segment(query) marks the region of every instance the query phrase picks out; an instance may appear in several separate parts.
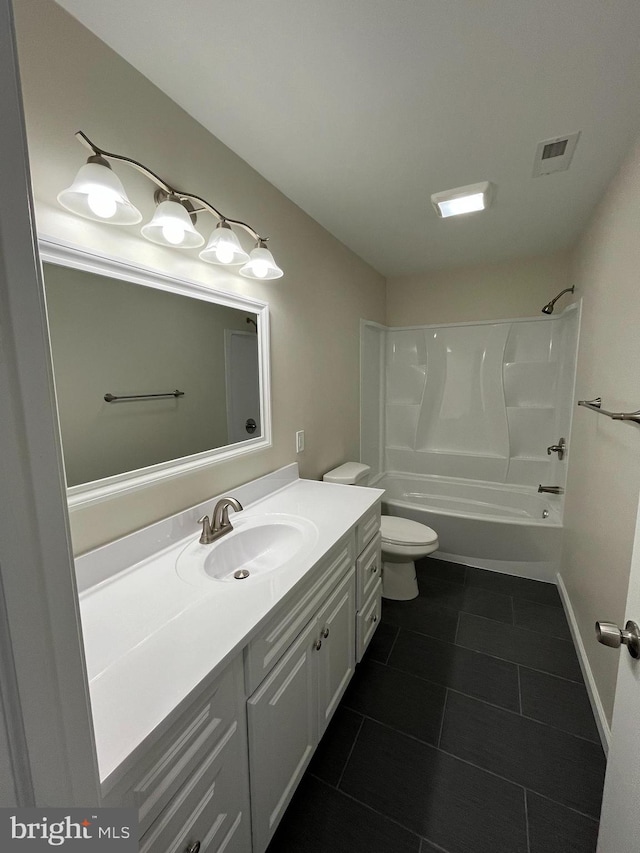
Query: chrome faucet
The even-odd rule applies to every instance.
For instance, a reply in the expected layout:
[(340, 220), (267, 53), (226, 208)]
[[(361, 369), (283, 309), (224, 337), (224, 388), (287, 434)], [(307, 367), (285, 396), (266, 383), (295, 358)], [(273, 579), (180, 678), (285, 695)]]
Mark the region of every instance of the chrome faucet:
[(237, 512), (242, 511), (243, 507), (239, 501), (232, 497), (226, 497), (219, 500), (216, 505), (212, 514), (212, 522), (210, 523), (208, 514), (199, 519), (197, 523), (203, 525), (202, 532), (199, 541), (202, 544), (211, 544), (219, 538), (227, 533), (231, 532), (233, 528), (228, 516), (228, 512), (230, 508)]
[(551, 494), (560, 495), (564, 493), (564, 489), (560, 486), (547, 486), (539, 485), (537, 491), (540, 493), (547, 493)]
[(564, 437), (560, 437), (558, 444), (547, 447), (547, 453), (549, 456), (553, 452), (557, 453), (560, 461), (562, 460), (566, 451), (566, 442)]

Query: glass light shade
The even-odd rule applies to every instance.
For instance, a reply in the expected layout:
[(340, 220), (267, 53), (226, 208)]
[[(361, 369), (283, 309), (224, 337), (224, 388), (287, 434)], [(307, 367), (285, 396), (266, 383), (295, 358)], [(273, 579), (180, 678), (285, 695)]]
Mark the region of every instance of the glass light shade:
[(251, 251), (248, 262), (239, 270), (240, 274), (245, 277), (260, 280), (278, 279), (284, 275), (283, 271), (277, 266), (271, 252), (264, 245), (259, 245)]
[(60, 192), (57, 197), (58, 202), (69, 211), (88, 219), (115, 224), (135, 224), (141, 221), (142, 216), (139, 210), (129, 201), (121, 181), (105, 161), (101, 162), (90, 161), (81, 167), (70, 187)]
[(178, 248), (196, 248), (204, 244), (204, 238), (193, 226), (189, 213), (181, 202), (171, 199), (166, 199), (158, 205), (151, 221), (142, 227), (141, 232), (145, 238), (157, 244)]
[(227, 222), (220, 222), (216, 226), (205, 249), (200, 252), (199, 257), (206, 262), (223, 265), (236, 265), (245, 263), (249, 260), (249, 256), (242, 248), (237, 237)]

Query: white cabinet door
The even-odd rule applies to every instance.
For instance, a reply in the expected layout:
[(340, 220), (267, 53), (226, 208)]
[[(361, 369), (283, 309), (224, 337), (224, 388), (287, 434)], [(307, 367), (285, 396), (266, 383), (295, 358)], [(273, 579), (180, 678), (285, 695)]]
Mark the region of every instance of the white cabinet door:
[(322, 644), (316, 655), (316, 663), (318, 670), (318, 738), (322, 736), (353, 674), (355, 666), (355, 604), (356, 586), (355, 573), (352, 569), (346, 576), (319, 612), (317, 621), (319, 640)]
[(320, 654), (315, 648), (318, 631), (315, 617), (306, 627), (278, 664), (248, 701), (249, 752), (252, 799), (253, 853), (263, 853), (267, 846), (305, 770), (317, 743), (317, 674), (315, 657)]

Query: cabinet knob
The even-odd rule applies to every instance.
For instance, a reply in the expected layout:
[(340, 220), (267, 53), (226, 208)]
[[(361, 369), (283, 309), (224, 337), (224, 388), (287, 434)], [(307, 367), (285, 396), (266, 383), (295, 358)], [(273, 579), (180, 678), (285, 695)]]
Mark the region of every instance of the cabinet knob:
[(186, 848), (185, 849), (184, 853), (199, 853), (201, 842), (198, 840)]
[(321, 649), (322, 645), (322, 641), (323, 640), (319, 639), (314, 643), (314, 646), (315, 650), (319, 651)]
[(330, 632), (328, 627), (325, 627), (322, 632), (322, 636), (324, 639), (328, 638)]
[(378, 568), (377, 564), (373, 564), (371, 568), (371, 571), (373, 574), (377, 573), (378, 569)]
[(374, 614), (372, 617), (371, 621), (374, 623), (375, 623), (378, 621), (378, 617), (377, 614)]

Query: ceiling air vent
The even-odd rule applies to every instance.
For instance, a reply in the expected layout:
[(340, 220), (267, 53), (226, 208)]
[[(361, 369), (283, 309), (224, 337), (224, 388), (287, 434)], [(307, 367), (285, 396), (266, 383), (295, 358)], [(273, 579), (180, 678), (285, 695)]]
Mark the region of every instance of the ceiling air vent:
[(581, 132), (541, 141), (537, 147), (534, 162), (533, 177), (541, 176), (568, 169), (570, 164)]

